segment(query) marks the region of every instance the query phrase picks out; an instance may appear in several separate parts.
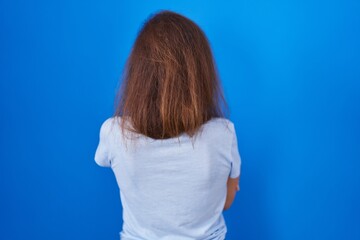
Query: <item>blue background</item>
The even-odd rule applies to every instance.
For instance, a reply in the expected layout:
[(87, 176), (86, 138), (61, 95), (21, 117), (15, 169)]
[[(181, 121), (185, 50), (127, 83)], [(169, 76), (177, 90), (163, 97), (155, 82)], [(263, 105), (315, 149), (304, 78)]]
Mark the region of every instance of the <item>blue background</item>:
[(123, 67), (140, 26), (148, 16), (156, 10), (169, 9), (184, 14), (200, 25), (208, 36), (216, 59), (225, 93), (237, 131), (239, 148), (243, 163), (242, 168), (241, 188), (231, 209), (225, 213), (228, 229), (227, 240), (248, 239), (272, 240), (323, 239), (360, 239), (360, 32), (360, 1), (321, 1), (296, 0), (290, 1), (262, 0), (232, 1), (114, 1), (79, 1), (75, 0), (49, 1), (4, 1), (0, 3), (0, 25), (1, 29), (0, 48), (1, 148), (0, 187), (0, 238), (5, 240), (24, 239), (118, 239), (122, 221), (118, 189), (111, 170), (98, 167), (93, 160), (101, 123), (113, 113), (113, 101)]

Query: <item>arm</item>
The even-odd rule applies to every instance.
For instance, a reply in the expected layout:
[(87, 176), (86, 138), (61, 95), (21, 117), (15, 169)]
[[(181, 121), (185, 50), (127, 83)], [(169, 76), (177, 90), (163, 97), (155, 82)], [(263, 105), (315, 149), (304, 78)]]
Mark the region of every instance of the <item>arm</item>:
[(235, 198), (236, 192), (240, 190), (239, 184), (240, 176), (236, 178), (230, 178), (229, 176), (227, 183), (227, 193), (226, 200), (224, 208), (224, 211), (228, 209), (229, 209), (233, 202)]
[(107, 118), (102, 124), (100, 128), (99, 138), (99, 142), (96, 150), (94, 158), (96, 163), (100, 166), (105, 167), (110, 167), (111, 165), (111, 158), (109, 150), (109, 143), (110, 127), (112, 118)]

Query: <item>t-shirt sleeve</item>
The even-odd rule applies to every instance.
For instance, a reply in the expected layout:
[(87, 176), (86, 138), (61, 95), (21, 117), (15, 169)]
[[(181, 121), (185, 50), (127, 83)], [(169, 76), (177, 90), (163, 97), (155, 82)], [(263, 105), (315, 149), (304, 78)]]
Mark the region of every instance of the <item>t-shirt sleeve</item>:
[(234, 126), (232, 123), (232, 141), (230, 155), (231, 153), (231, 165), (230, 178), (236, 178), (240, 176), (241, 166), (241, 160), (240, 153), (239, 153), (237, 140), (236, 131)]
[(110, 167), (111, 165), (110, 155), (109, 146), (109, 138), (110, 130), (109, 132), (110, 126), (110, 119), (106, 119), (102, 124), (100, 128), (99, 138), (99, 142), (96, 150), (94, 158), (96, 163), (100, 166), (105, 167)]

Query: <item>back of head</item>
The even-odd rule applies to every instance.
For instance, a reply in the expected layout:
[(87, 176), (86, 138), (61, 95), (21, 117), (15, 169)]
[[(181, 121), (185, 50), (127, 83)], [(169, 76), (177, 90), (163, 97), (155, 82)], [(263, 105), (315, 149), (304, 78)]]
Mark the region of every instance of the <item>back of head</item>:
[(145, 23), (138, 34), (124, 70), (122, 85), (117, 94), (115, 116), (121, 116), (123, 120), (130, 120), (133, 129), (128, 129), (155, 139), (163, 139), (175, 137), (185, 132), (191, 136), (195, 134), (202, 124), (215, 117), (224, 117), (221, 102), (227, 110), (227, 105), (221, 87), (212, 53), (207, 38), (201, 29), (191, 20), (179, 14), (169, 11), (161, 11), (151, 16)]

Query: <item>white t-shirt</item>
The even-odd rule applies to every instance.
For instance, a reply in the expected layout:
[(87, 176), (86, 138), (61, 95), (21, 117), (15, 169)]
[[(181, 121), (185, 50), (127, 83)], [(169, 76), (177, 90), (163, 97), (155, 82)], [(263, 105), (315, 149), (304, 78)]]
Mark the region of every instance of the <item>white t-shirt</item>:
[(95, 155), (95, 160), (98, 165), (112, 168), (120, 191), (120, 196), (123, 209), (123, 227), (120, 233), (120, 239), (125, 240), (224, 240), (227, 228), (222, 214), (226, 198), (228, 177), (235, 178), (240, 175), (241, 160), (237, 144), (237, 139), (234, 125), (230, 120), (223, 118), (213, 118), (201, 126), (202, 131), (195, 139), (184, 133), (175, 138), (160, 140), (153, 139), (137, 133), (136, 145), (130, 144), (132, 140), (127, 139), (127, 148), (123, 141), (121, 129), (116, 120), (122, 121), (121, 117), (105, 119), (100, 129), (99, 142)]

